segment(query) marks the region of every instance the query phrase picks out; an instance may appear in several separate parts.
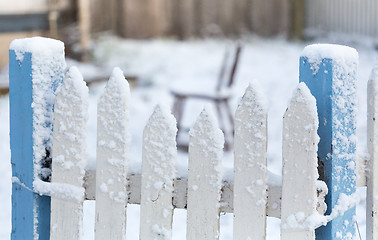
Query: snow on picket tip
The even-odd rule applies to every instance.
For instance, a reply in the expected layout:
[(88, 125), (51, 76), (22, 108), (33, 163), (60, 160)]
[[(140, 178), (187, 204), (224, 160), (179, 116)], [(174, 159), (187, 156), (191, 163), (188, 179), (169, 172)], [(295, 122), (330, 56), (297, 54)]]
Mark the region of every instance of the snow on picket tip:
[(296, 103), (303, 103), (307, 104), (305, 105), (307, 109), (310, 113), (314, 113), (314, 117), (316, 126), (318, 125), (317, 110), (315, 97), (311, 94), (310, 90), (304, 82), (301, 82), (296, 89), (295, 89), (290, 102), (289, 105), (289, 109), (291, 104)]
[(74, 91), (82, 99), (86, 101), (88, 101), (87, 100), (89, 96), (89, 91), (84, 80), (83, 79), (82, 75), (77, 67), (73, 66), (74, 67), (70, 67), (67, 73), (63, 84), (61, 88), (58, 89), (59, 92), (64, 87), (66, 91), (64, 92), (68, 93)]
[(259, 111), (263, 112), (267, 112), (268, 106), (268, 102), (263, 91), (261, 85), (256, 81), (252, 81), (254, 82), (250, 82), (248, 86), (238, 107), (239, 108), (242, 106), (252, 106), (255, 101), (258, 105), (260, 109), (252, 109), (254, 112)]
[[(223, 149), (224, 143), (224, 137), (223, 133), (218, 127), (218, 123), (216, 118), (214, 114), (209, 108), (210, 107), (205, 107), (200, 114), (194, 126), (190, 129), (189, 133), (190, 137), (205, 135), (209, 137), (211, 141), (210, 142), (206, 141), (201, 141), (201, 144), (209, 150), (219, 149)], [(194, 144), (190, 141), (190, 145)]]
[[(106, 88), (107, 90), (106, 91), (110, 93), (115, 93), (119, 95), (118, 97), (121, 97), (125, 99), (129, 99), (129, 85), (127, 81), (126, 81), (123, 73), (121, 69), (117, 67), (116, 66), (113, 70), (108, 82), (107, 83)], [(120, 91), (121, 89), (125, 91)]]
[(169, 184), (176, 174), (175, 166), (174, 162), (177, 156), (176, 143), (175, 139), (177, 131), (176, 120), (170, 112), (169, 107), (162, 105), (157, 105), (155, 108), (153, 113), (149, 119), (143, 133), (144, 142), (143, 145), (143, 160), (152, 167), (153, 171), (162, 177), (162, 181)]

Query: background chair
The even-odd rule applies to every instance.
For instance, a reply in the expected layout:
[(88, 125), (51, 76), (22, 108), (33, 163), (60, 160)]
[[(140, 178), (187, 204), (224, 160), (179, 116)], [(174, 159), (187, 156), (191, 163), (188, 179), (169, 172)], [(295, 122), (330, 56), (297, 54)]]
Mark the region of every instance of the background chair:
[(171, 89), (171, 92), (174, 97), (173, 113), (177, 120), (177, 126), (178, 130), (177, 137), (177, 146), (181, 149), (187, 149), (189, 143), (184, 142), (180, 139), (181, 135), (188, 132), (189, 129), (185, 129), (183, 125), (183, 115), (185, 111), (185, 103), (191, 99), (198, 99), (210, 101), (215, 105), (218, 118), (219, 125), (225, 136), (225, 150), (229, 150), (232, 148), (234, 127), (234, 123), (233, 114), (229, 105), (229, 101), (232, 96), (232, 86), (234, 82), (234, 78), (237, 68), (242, 48), (242, 43), (238, 40), (232, 47), (226, 50), (219, 75), (217, 80), (215, 89), (211, 89), (208, 93), (203, 92), (203, 90), (209, 90), (198, 85), (198, 90), (191, 90), (182, 85), (178, 88)]

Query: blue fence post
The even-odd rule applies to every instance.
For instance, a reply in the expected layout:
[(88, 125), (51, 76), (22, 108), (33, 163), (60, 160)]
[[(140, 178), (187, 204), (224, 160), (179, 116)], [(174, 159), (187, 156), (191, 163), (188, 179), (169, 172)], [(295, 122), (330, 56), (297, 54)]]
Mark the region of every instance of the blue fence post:
[(10, 139), (12, 174), (12, 228), (11, 239), (19, 240), (40, 239), (49, 239), (50, 227), (50, 196), (40, 196), (34, 188), (36, 178), (48, 182), (51, 162), (50, 156), (53, 114), (53, 103), (56, 89), (62, 81), (65, 67), (64, 52), (64, 45), (61, 41), (37, 37), (35, 38), (14, 40), (10, 46), (9, 55), (9, 91), (10, 113)]
[[(356, 162), (356, 78), (358, 59), (358, 54), (355, 49), (338, 45), (319, 44), (315, 45), (311, 45), (305, 48), (300, 59), (300, 72), (299, 74), (300, 82), (305, 82), (316, 99), (317, 103), (319, 122), (319, 126), (318, 133), (320, 140), (318, 147), (318, 159), (320, 179), (325, 181), (328, 187), (328, 195), (326, 196), (327, 210), (326, 214), (329, 215), (339, 199), (340, 194), (350, 195), (356, 191), (356, 176), (355, 172)], [(326, 225), (316, 230), (316, 239), (326, 240), (339, 239), (351, 239), (348, 237), (355, 236), (355, 208), (352, 208)]]

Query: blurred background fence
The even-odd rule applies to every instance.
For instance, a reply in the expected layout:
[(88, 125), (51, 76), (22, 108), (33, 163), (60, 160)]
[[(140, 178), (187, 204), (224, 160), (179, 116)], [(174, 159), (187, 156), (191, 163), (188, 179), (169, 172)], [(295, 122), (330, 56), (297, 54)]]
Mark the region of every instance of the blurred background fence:
[[(238, 35), (249, 32), (254, 32), (260, 35), (267, 36), (273, 35), (279, 33), (284, 33), (288, 31), (289, 23), (290, 0), (175, 0), (93, 0), (96, 4), (91, 4), (93, 31), (102, 31), (107, 29), (111, 29), (120, 35), (125, 37), (140, 38), (166, 36), (174, 36), (180, 38), (184, 38), (196, 36), (225, 36)], [(113, 13), (105, 15), (105, 11)]]
[(355, 35), (359, 36), (364, 35), (372, 37), (378, 37), (378, 0), (307, 0), (306, 3), (306, 35), (312, 36), (323, 33), (333, 32), (351, 35)]
[(268, 36), (281, 35), (299, 39), (334, 33), (340, 33), (350, 35), (374, 37), (378, 37), (378, 0), (37, 0), (33, 1), (23, 0), (0, 1), (0, 69), (8, 63), (8, 47), (11, 39), (40, 35), (59, 39), (65, 42), (67, 56), (82, 58), (83, 53), (89, 49), (91, 37), (107, 32), (123, 37), (140, 39), (162, 37), (181, 39), (196, 37), (238, 37), (247, 33), (251, 33), (262, 36)]

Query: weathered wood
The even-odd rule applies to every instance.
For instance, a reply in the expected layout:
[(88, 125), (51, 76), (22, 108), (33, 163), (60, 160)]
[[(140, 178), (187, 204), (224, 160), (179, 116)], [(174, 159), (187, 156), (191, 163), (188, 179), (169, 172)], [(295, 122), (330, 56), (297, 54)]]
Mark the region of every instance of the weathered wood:
[(221, 163), (223, 152), (224, 139), (222, 131), (215, 126), (215, 118), (205, 110), (203, 110), (194, 126), (190, 131), (189, 148), (188, 183), (187, 216), (187, 239), (218, 239), (220, 234), (219, 229), (220, 200), (222, 183), (222, 167)]
[(57, 93), (54, 108), (55, 116), (53, 136), (52, 163), (51, 194), (51, 218), (50, 239), (81, 239), (83, 231), (82, 227), (83, 217), (83, 203), (85, 194), (84, 183), (85, 168), (86, 164), (85, 158), (86, 136), (86, 126), (88, 103), (88, 90), (79, 71), (76, 67), (71, 67)]
[(234, 147), (235, 151), (234, 170), (234, 198), (233, 202), (234, 206), (234, 239), (265, 239), (266, 233), (266, 215), (267, 191), (267, 111), (263, 102), (262, 97), (255, 87), (249, 86), (246, 91), (236, 112), (235, 121), (235, 142)]
[(141, 186), (141, 194), (140, 235), (140, 240), (157, 239), (172, 239), (172, 228), (173, 206), (172, 200), (173, 196), (173, 185), (175, 177), (175, 161), (177, 157), (176, 142), (176, 136), (177, 130), (176, 125), (176, 121), (169, 111), (158, 106), (155, 109), (146, 126), (143, 133), (142, 173)]
[(290, 14), (289, 0), (267, 0), (263, 1), (259, 0), (113, 0), (109, 1), (103, 0), (92, 0), (91, 11), (92, 31), (96, 32), (110, 30), (125, 37), (140, 38), (146, 38), (166, 36), (175, 36), (181, 39), (199, 36), (239, 35), (251, 30), (260, 35), (272, 35), (280, 33), (284, 33), (288, 30), (288, 26)]
[(217, 4), (217, 0), (200, 0), (198, 3), (200, 4), (199, 11), (201, 23), (200, 28), (200, 34), (206, 36), (210, 36), (214, 34), (219, 34), (219, 27), (217, 24), (217, 10), (218, 6)]
[(369, 240), (378, 239), (378, 205), (377, 201), (378, 191), (378, 144), (378, 121), (375, 120), (378, 118), (378, 68), (374, 68), (371, 74), (367, 89), (368, 94), (367, 95), (368, 110), (367, 115), (367, 142), (368, 152), (370, 157), (367, 169), (369, 169), (367, 180), (367, 187), (366, 210), (366, 239)]
[(128, 82), (125, 79), (122, 72), (119, 68), (115, 68), (98, 103), (97, 138), (96, 183), (96, 222), (95, 227), (96, 235), (96, 239), (125, 239), (126, 231), (126, 212), (127, 196), (126, 189), (127, 183), (126, 179), (127, 173), (128, 148), (129, 138), (129, 105), (130, 91)]
[(307, 222), (307, 218), (316, 212), (317, 200), (316, 192), (317, 190), (316, 182), (318, 177), (317, 166), (317, 145), (319, 141), (317, 130), (319, 124), (316, 109), (316, 101), (305, 84), (301, 82), (290, 102), (289, 106), (284, 115), (283, 122), (283, 145), (282, 192), (281, 215), (281, 239), (286, 240), (299, 239), (308, 240), (315, 239), (315, 230), (311, 223)]
[(78, 6), (78, 17), (79, 21), (80, 39), (80, 49), (83, 54), (82, 55), (83, 60), (88, 60), (88, 56), (87, 56), (89, 48), (90, 40), (91, 21), (90, 20), (91, 16), (90, 13), (90, 0), (80, 0), (77, 2)]

